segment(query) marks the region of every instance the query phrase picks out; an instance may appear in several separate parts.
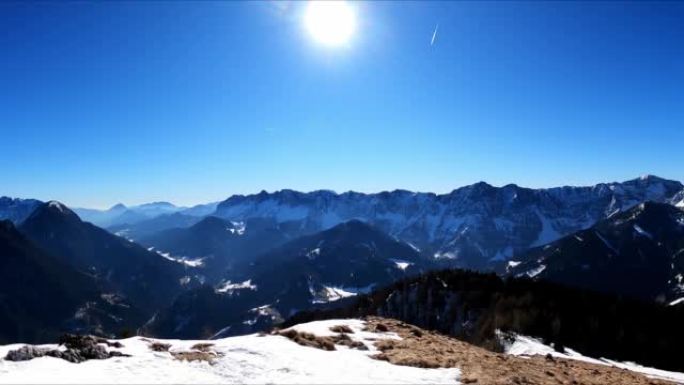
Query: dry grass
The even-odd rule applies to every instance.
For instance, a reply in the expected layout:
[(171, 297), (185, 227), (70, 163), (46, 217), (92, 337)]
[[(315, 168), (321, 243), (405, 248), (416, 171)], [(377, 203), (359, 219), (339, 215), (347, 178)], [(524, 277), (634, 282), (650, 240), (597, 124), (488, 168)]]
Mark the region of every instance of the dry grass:
[(197, 343), (190, 348), (193, 350), (197, 350), (203, 352), (209, 352), (213, 349), (210, 349), (215, 345), (212, 343)]
[(157, 352), (164, 352), (168, 351), (171, 347), (171, 345), (166, 343), (157, 342), (153, 342), (148, 345), (151, 350)]
[(300, 345), (330, 351), (336, 350), (336, 345), (345, 346), (352, 349), (363, 350), (368, 350), (368, 347), (362, 342), (351, 339), (347, 333), (341, 333), (331, 336), (317, 336), (313, 334), (305, 332), (299, 332), (292, 329), (278, 332), (278, 334), (287, 338), (299, 344)]
[(495, 353), (437, 333), (426, 331), (400, 321), (371, 317), (367, 321), (367, 330), (383, 330), (397, 333), (403, 340), (391, 340), (385, 339), (376, 341), (375, 346), (381, 353), (373, 357), (393, 364), (426, 368), (454, 367), (462, 369), (460, 381), (465, 384), (505, 385), (512, 384), (541, 385), (573, 384), (590, 385), (662, 385), (671, 383), (663, 381), (650, 379), (642, 375), (613, 367), (550, 357), (536, 356), (525, 358)]
[(330, 331), (337, 333), (353, 334), (354, 332), (349, 326), (345, 325), (338, 325), (330, 327)]
[(177, 360), (190, 362), (197, 361), (202, 361), (206, 362), (211, 363), (217, 358), (216, 354), (210, 352), (196, 351), (182, 351), (180, 352), (171, 352), (171, 355)]
[(293, 329), (289, 329), (284, 331), (280, 331), (278, 334), (287, 338), (302, 346), (306, 346), (320, 349), (330, 351), (336, 350), (334, 340), (330, 337), (323, 337), (317, 336), (313, 334), (304, 332), (299, 332)]
[(374, 328), (370, 329), (373, 330), (376, 332), (387, 332), (389, 331), (389, 327), (386, 324), (379, 322), (373, 324)]

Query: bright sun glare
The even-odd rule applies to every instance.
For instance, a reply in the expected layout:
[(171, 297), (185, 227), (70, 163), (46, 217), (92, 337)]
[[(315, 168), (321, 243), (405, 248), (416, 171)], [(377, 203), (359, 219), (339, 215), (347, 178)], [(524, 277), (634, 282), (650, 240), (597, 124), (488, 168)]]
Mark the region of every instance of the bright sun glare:
[(344, 1), (312, 1), (308, 3), (305, 13), (305, 22), (306, 28), (312, 37), (320, 43), (329, 46), (340, 46), (346, 44), (352, 36), (356, 27), (356, 19), (354, 11), (350, 5)]

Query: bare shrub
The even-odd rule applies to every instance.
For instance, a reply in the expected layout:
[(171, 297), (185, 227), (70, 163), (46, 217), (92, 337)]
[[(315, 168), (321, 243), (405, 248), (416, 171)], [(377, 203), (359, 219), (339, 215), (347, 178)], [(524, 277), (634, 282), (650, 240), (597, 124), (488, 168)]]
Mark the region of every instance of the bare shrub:
[(388, 326), (383, 323), (377, 323), (375, 326), (375, 331), (378, 332), (388, 332), (389, 330)]
[(331, 351), (336, 350), (334, 342), (331, 337), (320, 337), (310, 333), (301, 332), (291, 329), (279, 332), (279, 335), (283, 336), (295, 342), (300, 345), (305, 346), (316, 348), (324, 350)]
[(204, 361), (209, 363), (213, 363), (213, 361), (216, 357), (216, 355), (208, 352), (198, 351), (184, 351), (180, 352), (171, 352), (172, 356), (177, 360), (190, 362), (197, 361)]
[(353, 334), (354, 332), (349, 326), (345, 325), (338, 325), (330, 327), (330, 331), (337, 333), (340, 333)]

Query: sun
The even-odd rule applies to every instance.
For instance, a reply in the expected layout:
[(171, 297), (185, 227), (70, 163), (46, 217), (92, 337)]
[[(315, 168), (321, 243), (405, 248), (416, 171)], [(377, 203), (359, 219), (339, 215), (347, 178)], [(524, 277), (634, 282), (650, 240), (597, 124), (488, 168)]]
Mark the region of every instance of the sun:
[(356, 16), (353, 8), (346, 1), (325, 1), (310, 1), (307, 5), (305, 12), (304, 20), (306, 29), (313, 39), (322, 44), (328, 46), (341, 46), (347, 44), (355, 32), (356, 26)]

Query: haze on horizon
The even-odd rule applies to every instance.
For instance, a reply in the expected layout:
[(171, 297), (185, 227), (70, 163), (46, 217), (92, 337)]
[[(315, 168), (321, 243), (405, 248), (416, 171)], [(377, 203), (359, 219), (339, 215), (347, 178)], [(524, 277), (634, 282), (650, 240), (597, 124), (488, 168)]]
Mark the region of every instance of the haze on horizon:
[(308, 14), (306, 2), (161, 2), (51, 3), (1, 2), (0, 7), (0, 151), (2, 195), (62, 201), (71, 206), (106, 208), (120, 201), (128, 205), (161, 200), (186, 205), (222, 200), (231, 195), (284, 189), (375, 192), (398, 189), (443, 193), (481, 180), (497, 186), (514, 183), (527, 188), (623, 181), (647, 174), (683, 181), (681, 144), (684, 140), (684, 44), (684, 4), (673, 2), (534, 2), (428, 3), (351, 2), (346, 23), (331, 28), (324, 9)]

